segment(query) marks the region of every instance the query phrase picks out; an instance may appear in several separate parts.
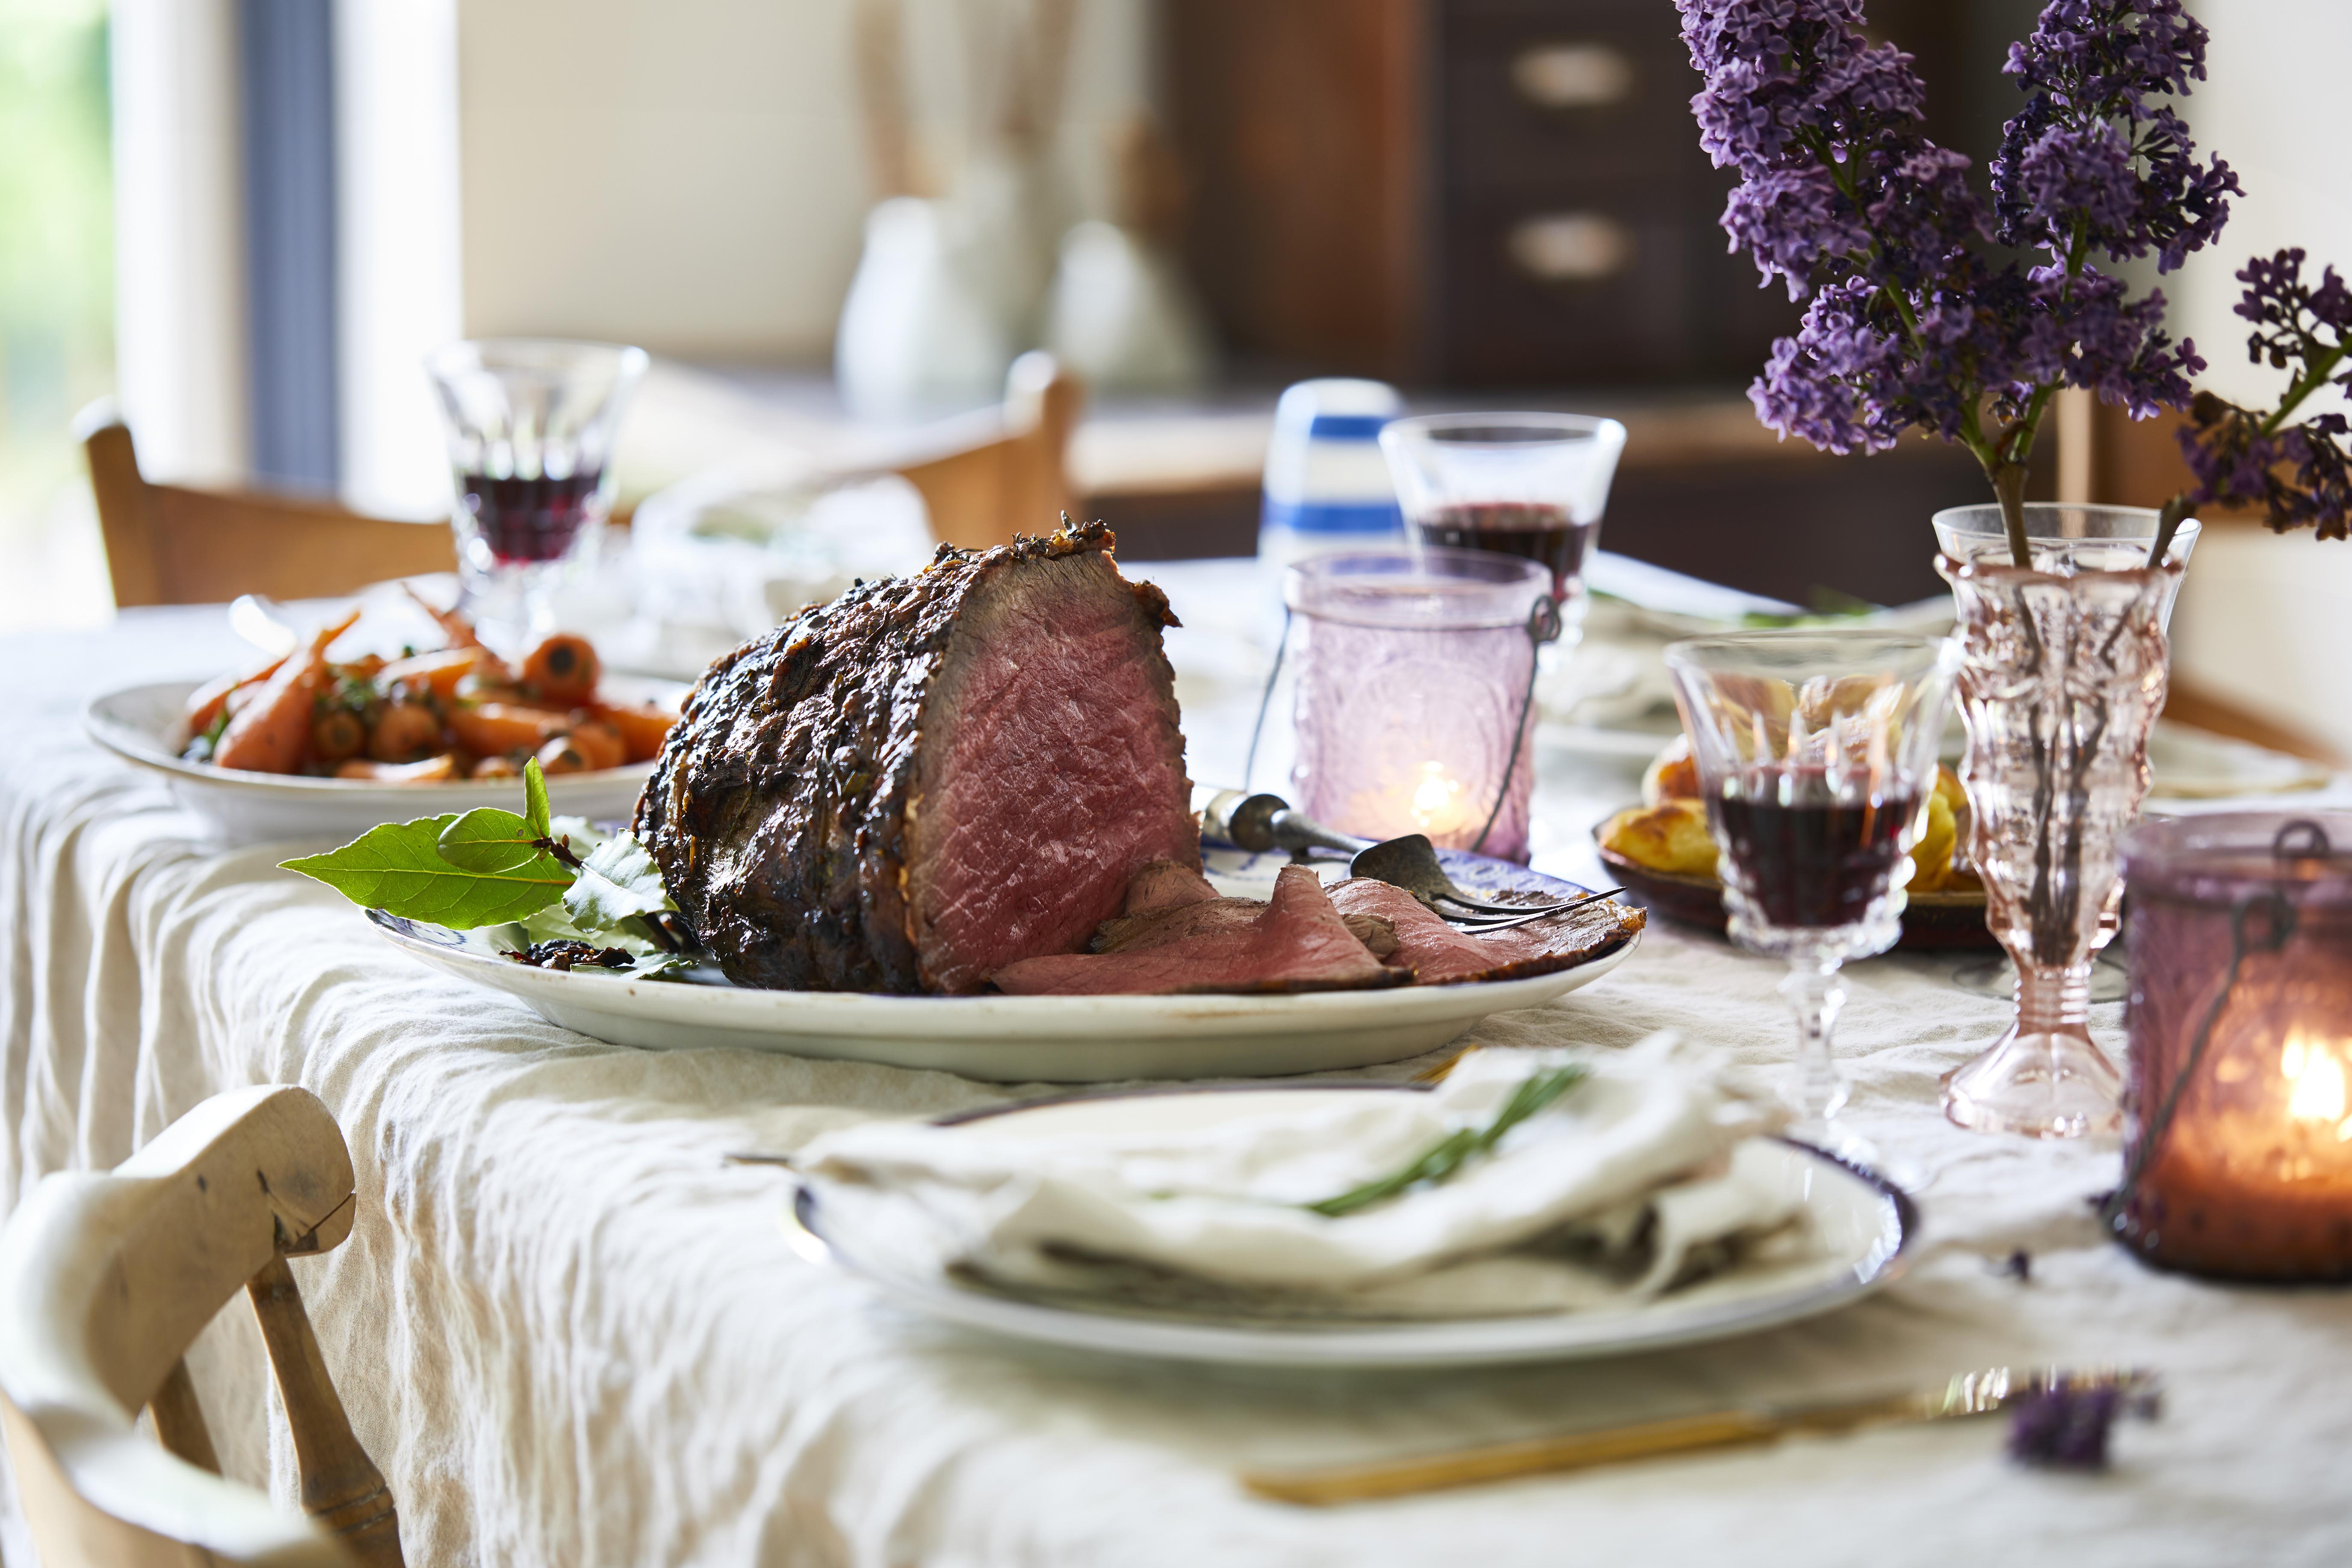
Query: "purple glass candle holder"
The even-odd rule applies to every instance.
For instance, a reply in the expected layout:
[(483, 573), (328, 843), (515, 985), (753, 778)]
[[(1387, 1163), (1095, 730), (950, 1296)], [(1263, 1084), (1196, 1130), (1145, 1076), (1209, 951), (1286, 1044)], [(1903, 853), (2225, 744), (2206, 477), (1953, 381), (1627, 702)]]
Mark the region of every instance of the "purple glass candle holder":
[(1522, 861), (1527, 858), (1533, 765), (1529, 691), (1538, 644), (1529, 622), (1549, 616), (1551, 577), (1542, 563), (1499, 554), (1433, 548), (1413, 552), (1349, 553), (1315, 558), (1286, 569), (1284, 594), (1298, 626), (1294, 795), (1307, 816), (1343, 831), (1379, 840), (1420, 832), (1437, 845)]
[(2158, 1266), (2229, 1279), (2352, 1281), (2352, 814), (2217, 814), (2142, 825), (2126, 835), (2129, 1067), (2125, 1093), (2125, 1179), (2105, 1211), (2118, 1240)]

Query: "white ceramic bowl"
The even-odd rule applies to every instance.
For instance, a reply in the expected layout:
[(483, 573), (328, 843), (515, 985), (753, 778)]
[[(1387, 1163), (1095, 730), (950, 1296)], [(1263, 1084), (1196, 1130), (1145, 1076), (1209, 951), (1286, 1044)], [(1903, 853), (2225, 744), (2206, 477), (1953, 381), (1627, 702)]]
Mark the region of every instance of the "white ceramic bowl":
[[(347, 840), (375, 826), (487, 805), (520, 809), (522, 790), (517, 780), (395, 784), (228, 770), (184, 760), (179, 753), (187, 742), (185, 701), (200, 682), (170, 681), (128, 688), (96, 699), (84, 710), (85, 726), (94, 742), (129, 762), (164, 775), (178, 804), (205, 824), (211, 837), (232, 845), (315, 838)], [(548, 780), (551, 811), (600, 821), (629, 817), (651, 763), (553, 776)], [(675, 684), (608, 677), (604, 688), (619, 700), (674, 701), (683, 689)]]

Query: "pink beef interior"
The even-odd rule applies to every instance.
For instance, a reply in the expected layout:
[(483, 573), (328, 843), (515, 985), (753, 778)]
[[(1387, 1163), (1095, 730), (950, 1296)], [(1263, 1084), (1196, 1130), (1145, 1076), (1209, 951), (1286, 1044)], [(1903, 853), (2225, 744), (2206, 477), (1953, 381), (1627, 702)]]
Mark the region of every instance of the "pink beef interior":
[(1304, 992), (1386, 986), (1409, 981), (1409, 972), (1382, 966), (1349, 931), (1309, 868), (1287, 866), (1279, 873), (1271, 902), (1219, 899), (1160, 911), (1168, 940), (1107, 952), (1037, 956), (1003, 970), (994, 978), (1000, 988), (1013, 994), (1159, 994), (1213, 993)]
[(1079, 950), (1100, 921), (1122, 910), (1132, 873), (1155, 859), (1199, 866), (1198, 837), (1159, 631), (1105, 556), (1087, 552), (998, 574), (975, 592), (925, 707), (923, 769), (908, 861), (916, 946), (935, 990), (972, 991), (1000, 967), (1026, 957)]

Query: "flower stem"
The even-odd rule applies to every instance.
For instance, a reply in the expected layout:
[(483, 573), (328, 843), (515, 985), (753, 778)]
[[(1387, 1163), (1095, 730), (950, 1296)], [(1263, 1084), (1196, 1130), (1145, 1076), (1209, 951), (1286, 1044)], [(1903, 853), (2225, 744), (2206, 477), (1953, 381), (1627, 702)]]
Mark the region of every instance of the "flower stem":
[(2024, 510), (2024, 491), (2030, 470), (2022, 463), (2003, 459), (1989, 472), (2002, 512), (2003, 523), (2012, 563), (2022, 570), (2032, 566), (2031, 541), (2026, 529)]

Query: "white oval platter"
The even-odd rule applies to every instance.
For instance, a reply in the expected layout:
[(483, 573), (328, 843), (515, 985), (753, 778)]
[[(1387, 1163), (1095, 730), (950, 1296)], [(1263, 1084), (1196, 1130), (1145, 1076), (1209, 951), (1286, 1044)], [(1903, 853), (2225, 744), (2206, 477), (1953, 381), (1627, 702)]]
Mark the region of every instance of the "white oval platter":
[[(1286, 994), (1047, 996), (908, 996), (743, 988), (699, 968), (687, 981), (638, 979), (593, 971), (546, 971), (505, 958), (483, 931), (460, 933), (372, 910), (367, 917), (395, 944), (449, 974), (512, 994), (550, 1022), (606, 1042), (654, 1048), (736, 1047), (950, 1072), (988, 1081), (1090, 1083), (1133, 1079), (1259, 1077), (1351, 1068), (1408, 1058), (1445, 1044), (1490, 1014), (1538, 1005), (1593, 983), (1626, 960), (1640, 934), (1611, 952), (1554, 973), (1490, 983)], [(1264, 897), (1281, 858), (1212, 849), (1206, 858), (1213, 881), (1229, 894)], [(1490, 886), (1499, 879), (1530, 890), (1570, 890), (1574, 886), (1495, 861), (1493, 877), (1465, 878), (1460, 858), (1447, 858), (1458, 879)]]
[[(521, 792), (516, 780), (396, 784), (229, 770), (184, 760), (186, 700), (200, 683), (183, 679), (122, 689), (93, 700), (83, 712), (86, 730), (97, 743), (127, 761), (163, 774), (179, 805), (204, 822), (213, 837), (232, 844), (328, 837), (348, 840), (377, 825), (483, 806), (518, 808)], [(549, 777), (551, 808), (556, 813), (600, 820), (629, 817), (652, 763)], [(675, 700), (684, 689), (676, 684), (608, 677), (604, 687), (622, 700)]]
[[(1821, 1242), (1819, 1256), (1796, 1264), (1736, 1269), (1633, 1307), (1580, 1312), (1403, 1322), (1183, 1317), (1035, 1301), (892, 1269), (861, 1256), (855, 1237), (828, 1229), (821, 1185), (802, 1182), (787, 1209), (786, 1226), (797, 1251), (865, 1279), (893, 1302), (923, 1314), (992, 1334), (1068, 1349), (1170, 1360), (1307, 1368), (1423, 1368), (1615, 1356), (1738, 1336), (1833, 1311), (1887, 1286), (1906, 1269), (1919, 1221), (1912, 1200), (1882, 1176), (1793, 1141), (1757, 1140), (1738, 1151), (1764, 1180), (1789, 1184)], [(1416, 1091), (1411, 1085), (1315, 1083), (1273, 1087), (1215, 1085), (1072, 1097), (946, 1119), (982, 1135), (1051, 1116), (1063, 1132), (1090, 1126), (1109, 1132), (1142, 1115), (1164, 1129), (1171, 1114), (1192, 1125), (1265, 1112), (1266, 1097)]]

